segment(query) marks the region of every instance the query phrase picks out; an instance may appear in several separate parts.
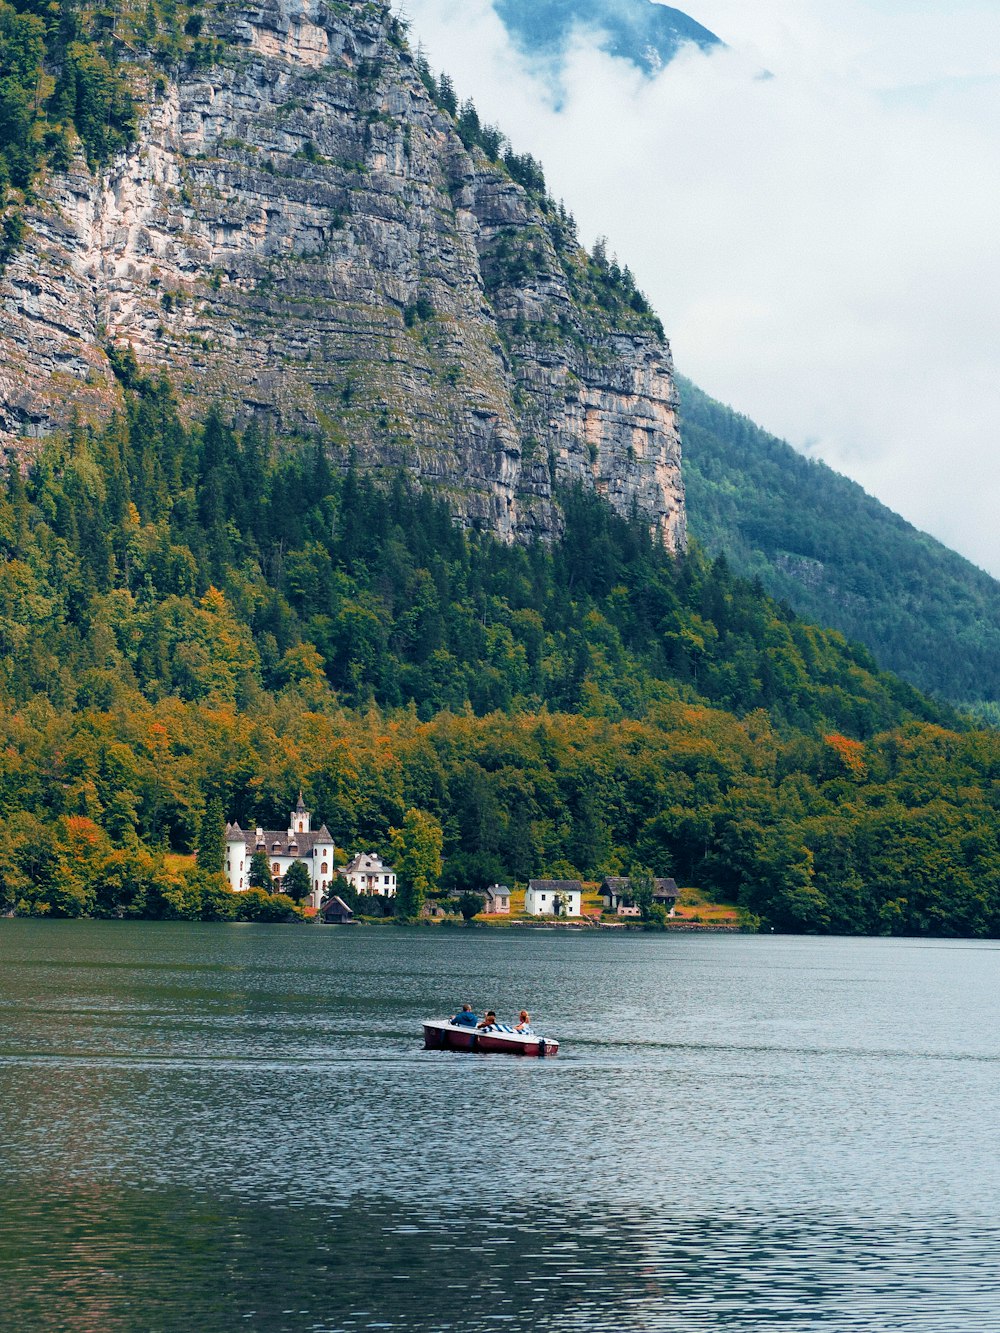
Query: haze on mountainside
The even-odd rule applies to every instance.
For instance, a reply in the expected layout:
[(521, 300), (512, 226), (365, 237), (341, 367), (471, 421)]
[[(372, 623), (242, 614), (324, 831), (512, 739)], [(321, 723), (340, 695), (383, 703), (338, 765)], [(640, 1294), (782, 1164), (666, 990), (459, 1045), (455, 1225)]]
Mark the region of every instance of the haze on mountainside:
[(690, 12), (723, 41), (707, 50), (687, 43), (656, 77), (641, 77), (632, 62), (612, 58), (586, 27), (578, 27), (561, 63), (557, 96), (547, 69), (523, 57), (521, 33), (512, 41), (489, 0), (408, 0), (415, 39), (517, 144), (543, 161), (551, 189), (571, 202), (586, 241), (606, 233), (664, 319), (680, 367), (711, 392), (864, 485), (907, 518), (991, 571), (1000, 572), (1000, 480), (993, 450), (1000, 405), (994, 350), (1000, 343), (1000, 258), (993, 240), (1000, 204), (1000, 7), (977, 0), (926, 0), (919, 7), (848, 0), (835, 6), (811, 0), (789, 7), (784, 0), (703, 0)]
[(685, 43), (694, 43), (703, 49), (717, 45), (720, 39), (680, 10), (642, 0), (541, 0), (495, 0), (495, 10), (520, 48), (526, 55), (550, 60), (558, 67), (579, 30), (586, 29), (610, 55), (627, 59), (649, 73), (657, 71), (671, 60)]

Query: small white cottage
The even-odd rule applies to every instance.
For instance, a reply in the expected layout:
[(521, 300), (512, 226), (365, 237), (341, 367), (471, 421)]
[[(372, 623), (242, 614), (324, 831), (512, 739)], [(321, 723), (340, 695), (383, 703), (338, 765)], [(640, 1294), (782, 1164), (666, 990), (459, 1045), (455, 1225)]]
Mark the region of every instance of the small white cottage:
[(568, 917), (577, 917), (581, 916), (582, 896), (582, 883), (578, 880), (553, 880), (542, 879), (529, 881), (525, 899), (525, 913), (531, 915), (552, 915)]
[(506, 885), (492, 884), (483, 891), (486, 901), (484, 909), (485, 915), (510, 914), (510, 888)]

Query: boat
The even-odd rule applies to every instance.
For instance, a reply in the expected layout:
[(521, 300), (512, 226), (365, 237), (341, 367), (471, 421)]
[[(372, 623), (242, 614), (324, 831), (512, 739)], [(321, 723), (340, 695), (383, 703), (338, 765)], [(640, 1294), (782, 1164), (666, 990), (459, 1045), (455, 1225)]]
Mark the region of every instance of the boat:
[(512, 1030), (482, 1029), (452, 1024), (449, 1020), (428, 1020), (423, 1023), (425, 1049), (441, 1049), (485, 1053), (502, 1053), (525, 1056), (552, 1057), (558, 1054), (559, 1041), (533, 1033), (519, 1033)]

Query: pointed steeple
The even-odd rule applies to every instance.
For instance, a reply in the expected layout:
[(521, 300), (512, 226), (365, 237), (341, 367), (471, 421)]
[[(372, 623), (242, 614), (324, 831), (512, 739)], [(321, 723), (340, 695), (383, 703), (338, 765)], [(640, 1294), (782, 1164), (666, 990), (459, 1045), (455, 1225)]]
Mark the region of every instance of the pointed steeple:
[(300, 788), (297, 804), (291, 815), (289, 830), (289, 834), (298, 833), (308, 833), (310, 829), (310, 813), (304, 804), (303, 795)]

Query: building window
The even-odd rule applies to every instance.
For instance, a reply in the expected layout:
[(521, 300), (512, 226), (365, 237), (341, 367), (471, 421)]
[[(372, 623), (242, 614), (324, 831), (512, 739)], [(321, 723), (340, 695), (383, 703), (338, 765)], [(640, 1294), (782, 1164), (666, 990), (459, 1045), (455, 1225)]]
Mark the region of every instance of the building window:
[(328, 872), (328, 865), (326, 861), (321, 864), (321, 874), (325, 876)]
[(280, 872), (280, 866), (278, 862), (274, 862), (272, 866), (272, 875), (278, 876)]
[(390, 877), (386, 874), (384, 881), (387, 886), (390, 882)]

